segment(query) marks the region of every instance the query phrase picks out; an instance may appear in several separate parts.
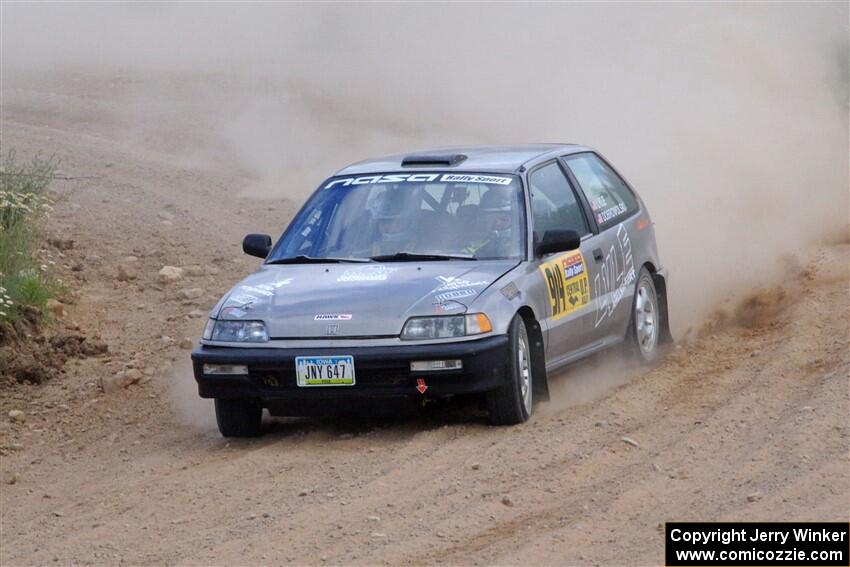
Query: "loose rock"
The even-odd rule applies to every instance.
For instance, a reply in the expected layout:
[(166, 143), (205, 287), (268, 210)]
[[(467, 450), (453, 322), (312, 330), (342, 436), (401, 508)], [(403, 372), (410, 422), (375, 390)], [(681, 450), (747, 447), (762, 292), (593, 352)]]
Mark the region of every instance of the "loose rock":
[(134, 267), (130, 264), (120, 263), (117, 268), (117, 279), (120, 281), (128, 281), (136, 279), (137, 275)]
[(130, 385), (138, 382), (142, 379), (143, 375), (142, 371), (136, 368), (132, 368), (125, 371), (125, 383), (124, 388)]
[(59, 301), (55, 299), (49, 299), (46, 304), (47, 311), (51, 313), (55, 317), (61, 319), (67, 315), (64, 304)]
[(25, 415), (23, 411), (19, 410), (9, 410), (8, 415), (9, 419), (13, 422), (22, 423), (25, 421)]
[(185, 288), (178, 291), (178, 298), (183, 299), (190, 300), (200, 298), (204, 294), (204, 290), (201, 288)]
[(158, 273), (158, 279), (163, 282), (171, 282), (179, 280), (183, 278), (183, 272), (182, 268), (171, 266), (164, 266)]
[(140, 370), (133, 368), (129, 368), (131, 369), (120, 371), (111, 376), (103, 376), (101, 379), (101, 388), (104, 393), (110, 394), (121, 390), (140, 381), (144, 375)]

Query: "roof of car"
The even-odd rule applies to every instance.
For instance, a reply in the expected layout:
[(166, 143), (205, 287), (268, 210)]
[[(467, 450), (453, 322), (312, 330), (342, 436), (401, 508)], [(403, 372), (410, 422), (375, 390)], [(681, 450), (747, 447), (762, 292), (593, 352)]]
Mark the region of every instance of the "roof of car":
[[(397, 154), (360, 161), (339, 170), (335, 175), (345, 175), (369, 173), (403, 171), (408, 172), (420, 169), (437, 169), (441, 170), (514, 173), (522, 166), (539, 159), (592, 150), (591, 148), (574, 144), (548, 143), (536, 143), (510, 146), (489, 145), (439, 148)], [(409, 165), (402, 165), (403, 160)]]

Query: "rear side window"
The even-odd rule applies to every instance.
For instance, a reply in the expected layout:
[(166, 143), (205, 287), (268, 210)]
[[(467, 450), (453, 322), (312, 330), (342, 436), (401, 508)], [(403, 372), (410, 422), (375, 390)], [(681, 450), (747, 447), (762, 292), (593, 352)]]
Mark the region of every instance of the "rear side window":
[(565, 161), (578, 182), (588, 201), (598, 225), (603, 230), (618, 223), (624, 218), (637, 210), (638, 206), (635, 196), (622, 179), (603, 161), (596, 155), (589, 153), (566, 157)]
[(531, 172), (528, 177), (530, 186), (534, 233), (538, 240), (542, 239), (546, 230), (555, 229), (572, 229), (583, 235), (589, 232), (586, 220), (572, 188), (557, 162), (553, 162)]

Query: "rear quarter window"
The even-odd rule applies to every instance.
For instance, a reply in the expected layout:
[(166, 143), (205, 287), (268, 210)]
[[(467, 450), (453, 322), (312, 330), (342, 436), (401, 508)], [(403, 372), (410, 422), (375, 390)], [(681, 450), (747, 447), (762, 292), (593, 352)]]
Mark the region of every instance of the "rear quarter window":
[(566, 157), (565, 161), (587, 199), (600, 230), (604, 230), (620, 222), (638, 209), (637, 200), (631, 190), (619, 176), (602, 160), (594, 154), (589, 153)]

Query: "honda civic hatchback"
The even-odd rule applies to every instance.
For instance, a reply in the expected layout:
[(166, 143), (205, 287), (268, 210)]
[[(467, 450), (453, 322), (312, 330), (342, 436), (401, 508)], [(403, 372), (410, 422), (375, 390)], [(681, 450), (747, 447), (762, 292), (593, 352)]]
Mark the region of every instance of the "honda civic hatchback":
[(625, 342), (638, 361), (653, 361), (662, 342), (669, 339), (666, 293), (667, 274), (658, 257), (653, 222), (638, 194), (599, 153), (589, 147), (560, 144), (536, 144), (506, 147), (484, 146), (436, 150), (369, 160), (350, 165), (321, 183), (275, 243), (268, 235), (249, 234), (243, 241), (243, 252), (264, 259), (258, 270), (234, 286), (215, 306), (191, 358), (200, 396), (214, 399), (218, 426), (223, 436), (254, 436), (260, 434), (263, 409), (276, 416), (314, 415), (350, 409), (365, 401), (385, 406), (404, 400), (424, 401), (460, 395), (480, 395), (494, 424), (520, 424), (531, 416), (535, 401), (546, 400), (551, 372), (588, 355)]

